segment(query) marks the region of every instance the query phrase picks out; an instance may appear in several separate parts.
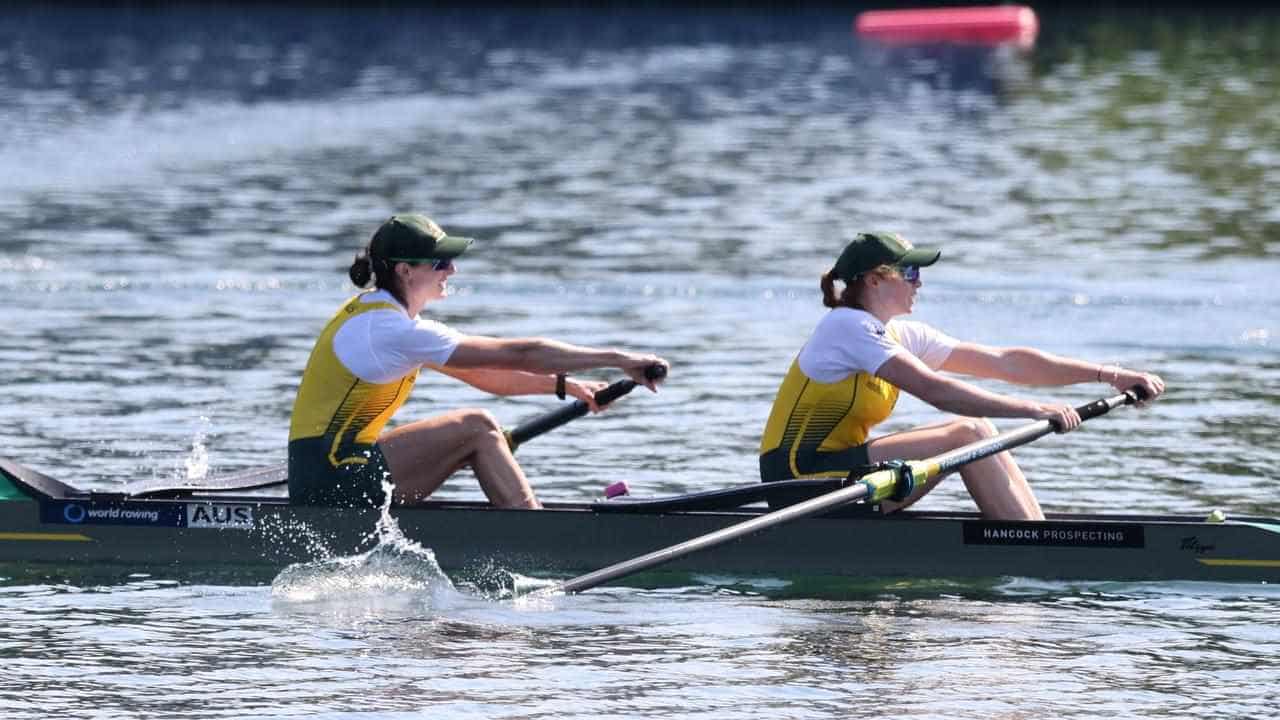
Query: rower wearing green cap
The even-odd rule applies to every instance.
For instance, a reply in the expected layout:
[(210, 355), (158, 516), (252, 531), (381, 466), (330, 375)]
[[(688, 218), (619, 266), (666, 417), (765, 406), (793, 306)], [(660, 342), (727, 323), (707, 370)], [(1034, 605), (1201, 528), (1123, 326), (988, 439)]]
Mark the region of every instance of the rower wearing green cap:
[(566, 378), (567, 372), (606, 367), (620, 368), (637, 383), (654, 390), (669, 364), (654, 354), (578, 346), (541, 338), (507, 339), (462, 333), (438, 321), (418, 317), (428, 304), (448, 296), (448, 278), (458, 271), (454, 261), (474, 244), (471, 238), (447, 235), (432, 219), (418, 213), (392, 216), (380, 226), (349, 268), (349, 277), (358, 288), (374, 287), (345, 301), (322, 330), (303, 373), (292, 414), (288, 450), (290, 502), (307, 505), (382, 505), (386, 499), (383, 483), (390, 483), (392, 502), (408, 505), (426, 498), (460, 468), (470, 466), (487, 497), (499, 507), (536, 508), (540, 506), (496, 419), (484, 409), (462, 409), (408, 423), (385, 433), (384, 428), (407, 399), (422, 367), (434, 370), (496, 395), (546, 394), (571, 395), (598, 411), (593, 397), (606, 383)]
[[(894, 232), (865, 232), (850, 240), (820, 283), (825, 307), (830, 307), (792, 363), (779, 388), (760, 442), (760, 469), (762, 481), (810, 478), (841, 478), (884, 461), (925, 459), (997, 434), (988, 417), (1048, 419), (1067, 432), (1080, 425), (1080, 418), (1071, 405), (1025, 399), (985, 390), (950, 374), (1001, 380), (1022, 385), (1053, 386), (1102, 381), (1122, 391), (1139, 385), (1151, 401), (1164, 392), (1164, 382), (1158, 375), (1056, 355), (1027, 347), (997, 347), (957, 340), (924, 323), (899, 318), (910, 313), (922, 283), (920, 269), (934, 265), (942, 255), (937, 248), (918, 248)], [(960, 476), (985, 517), (1004, 520), (1041, 520), (1044, 516), (1034, 493), (1010, 452), (1003, 452), (961, 467)], [(874, 436), (872, 430), (890, 415), (902, 390), (939, 409), (963, 416), (911, 430)], [(920, 485), (902, 502), (885, 501), (881, 508), (889, 513), (910, 505), (935, 487), (940, 477)]]

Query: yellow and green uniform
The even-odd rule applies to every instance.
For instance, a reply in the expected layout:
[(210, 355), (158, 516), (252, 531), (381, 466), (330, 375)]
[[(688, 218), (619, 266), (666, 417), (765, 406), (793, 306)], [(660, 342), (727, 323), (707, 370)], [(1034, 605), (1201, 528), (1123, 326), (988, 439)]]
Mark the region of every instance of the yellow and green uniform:
[(289, 441), (289, 484), (291, 501), (300, 504), (342, 505), (366, 502), (378, 504), (383, 500), (382, 481), (391, 479), (376, 441), (390, 420), (408, 398), (424, 362), (444, 362), (456, 344), (456, 334), (431, 321), (414, 321), (386, 292), (375, 292), (353, 296), (334, 314), (320, 334), (303, 373), (291, 419)]
[(864, 311), (838, 307), (824, 317), (784, 377), (773, 404), (759, 446), (761, 479), (765, 481), (843, 477), (870, 464), (866, 448), (872, 429), (890, 416), (899, 396), (899, 388), (874, 374), (880, 366), (897, 352), (909, 352), (936, 369), (950, 353), (957, 341), (921, 323), (893, 321), (886, 325)]
[(760, 465), (762, 481), (798, 478), (844, 477), (852, 470), (869, 464), (865, 444), (872, 428), (890, 416), (900, 392), (896, 386), (865, 371), (858, 372), (838, 382), (824, 383), (810, 378), (801, 370), (797, 359), (792, 364), (780, 387), (765, 427), (760, 446)]

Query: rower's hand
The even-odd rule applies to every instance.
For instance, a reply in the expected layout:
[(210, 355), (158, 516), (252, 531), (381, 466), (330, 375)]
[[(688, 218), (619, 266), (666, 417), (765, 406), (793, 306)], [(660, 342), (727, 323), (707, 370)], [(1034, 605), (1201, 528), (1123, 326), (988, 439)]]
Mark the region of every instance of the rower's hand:
[(1137, 387), (1143, 392), (1139, 394), (1139, 400), (1136, 404), (1139, 408), (1155, 400), (1165, 391), (1165, 383), (1159, 375), (1124, 368), (1116, 366), (1113, 379), (1109, 377), (1112, 387), (1120, 391), (1127, 391)]
[(595, 402), (595, 395), (608, 386), (608, 383), (600, 381), (590, 381), (578, 380), (567, 376), (565, 384), (565, 390), (567, 394), (586, 403), (591, 413), (601, 412), (602, 408)]
[(655, 355), (645, 354), (628, 354), (628, 363), (620, 368), (633, 380), (653, 392), (657, 392), (657, 385), (665, 379), (670, 366), (666, 360)]
[(1034, 418), (1048, 420), (1057, 432), (1062, 433), (1070, 432), (1081, 425), (1082, 420), (1075, 408), (1067, 404), (1043, 404), (1039, 406), (1039, 411)]

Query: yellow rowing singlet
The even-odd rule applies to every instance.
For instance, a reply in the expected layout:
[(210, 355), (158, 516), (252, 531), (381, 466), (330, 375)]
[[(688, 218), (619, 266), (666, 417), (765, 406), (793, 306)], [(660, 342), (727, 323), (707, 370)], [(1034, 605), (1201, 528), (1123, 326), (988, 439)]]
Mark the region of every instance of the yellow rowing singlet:
[(368, 463), (367, 447), (375, 443), (382, 430), (407, 399), (418, 376), (417, 370), (391, 382), (372, 383), (361, 380), (343, 365), (333, 350), (334, 336), (346, 321), (369, 311), (390, 309), (399, 310), (397, 306), (384, 302), (361, 304), (357, 295), (346, 302), (330, 320), (320, 335), (305, 368), (291, 418), (289, 441), (324, 439), (330, 466)]
[(759, 449), (762, 480), (769, 481), (797, 478), (845, 477), (851, 470), (868, 464), (864, 446), (873, 427), (889, 417), (898, 399), (899, 389), (887, 381), (864, 371), (853, 374), (838, 382), (822, 383), (807, 376), (801, 369), (797, 358), (792, 364), (779, 389), (766, 424)]

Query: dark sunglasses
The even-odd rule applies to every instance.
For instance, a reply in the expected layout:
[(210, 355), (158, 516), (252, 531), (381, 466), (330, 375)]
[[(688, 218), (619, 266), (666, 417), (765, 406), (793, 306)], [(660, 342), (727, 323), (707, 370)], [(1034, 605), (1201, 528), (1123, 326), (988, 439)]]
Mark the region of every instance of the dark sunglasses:
[(920, 279), (920, 267), (915, 265), (906, 265), (902, 266), (895, 266), (895, 270), (899, 273), (903, 280), (909, 283), (914, 283)]
[(452, 259), (436, 259), (428, 258), (424, 259), (414, 258), (388, 258), (393, 262), (404, 262), (413, 266), (430, 264), (433, 270), (438, 271), (445, 271), (453, 268), (453, 263)]

